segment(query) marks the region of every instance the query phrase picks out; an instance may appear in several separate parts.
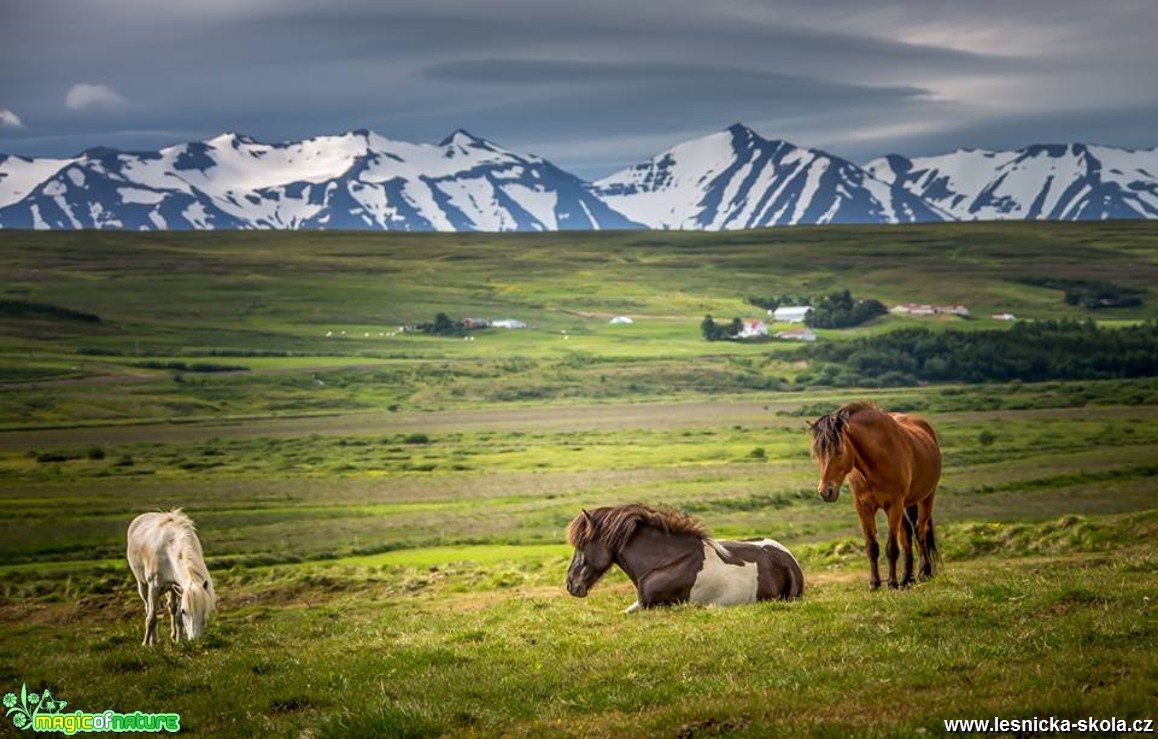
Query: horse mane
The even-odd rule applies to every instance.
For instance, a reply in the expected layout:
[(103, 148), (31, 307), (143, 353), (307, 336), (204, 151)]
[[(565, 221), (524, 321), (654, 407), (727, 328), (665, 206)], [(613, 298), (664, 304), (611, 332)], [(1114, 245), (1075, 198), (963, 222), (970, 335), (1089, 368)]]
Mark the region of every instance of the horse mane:
[(205, 563), (202, 547), (196, 533), (196, 527), (193, 521), (178, 507), (162, 514), (160, 525), (170, 524), (177, 528), (181, 559), (190, 578), (190, 585), (184, 589), (182, 596), (193, 611), (209, 613), (215, 609), (216, 597), (212, 580)]
[(856, 400), (845, 404), (833, 411), (822, 416), (809, 426), (812, 437), (812, 452), (814, 457), (825, 458), (839, 452), (841, 448), (843, 430), (850, 417), (854, 414), (861, 411), (870, 410), (883, 413), (879, 406), (869, 400)]
[(570, 522), (567, 531), (567, 540), (574, 548), (580, 548), (597, 539), (604, 543), (612, 552), (619, 551), (628, 541), (639, 526), (650, 526), (674, 534), (689, 534), (702, 539), (708, 538), (708, 532), (695, 518), (671, 509), (651, 507), (641, 503), (633, 503), (619, 506), (598, 508), (590, 512), (583, 511)]

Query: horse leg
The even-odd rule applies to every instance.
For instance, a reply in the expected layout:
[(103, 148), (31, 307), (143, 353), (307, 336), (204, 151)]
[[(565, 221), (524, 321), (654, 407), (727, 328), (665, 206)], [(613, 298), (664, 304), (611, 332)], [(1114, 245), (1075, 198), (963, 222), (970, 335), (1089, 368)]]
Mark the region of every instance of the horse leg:
[(145, 635), (143, 645), (148, 646), (156, 643), (156, 629), (158, 614), (158, 608), (160, 596), (160, 588), (149, 582), (146, 603)]
[(870, 588), (874, 590), (879, 589), (881, 582), (879, 567), (879, 545), (876, 538), (876, 510), (867, 504), (862, 504), (859, 498), (854, 495), (854, 506), (859, 518), (865, 540), (865, 549), (870, 567)]
[(886, 549), (888, 560), (888, 585), (890, 589), (898, 589), (899, 585), (897, 577), (897, 561), (900, 555), (900, 541), (904, 531), (904, 507), (900, 504), (895, 504), (886, 509), (888, 520), (888, 533)]
[(137, 580), (138, 593), (144, 603), (146, 614), (145, 637), (143, 644), (148, 645), (148, 625), (149, 603), (148, 586), (145, 581)]
[(914, 562), (913, 550), (914, 526), (917, 514), (917, 507), (913, 505), (905, 508), (902, 513), (901, 540), (903, 559), (903, 569), (900, 586), (905, 587), (911, 584), (915, 581), (913, 576)]
[(167, 594), (169, 606), (169, 611), (171, 622), (171, 638), (174, 643), (179, 643), (181, 636), (182, 626), (178, 614), (180, 603), (180, 599), (175, 591), (170, 590)]
[(918, 514), (916, 526), (918, 544), (920, 555), (919, 577), (924, 580), (933, 576), (933, 550), (930, 546), (932, 534), (932, 518), (933, 498), (931, 495), (918, 503)]

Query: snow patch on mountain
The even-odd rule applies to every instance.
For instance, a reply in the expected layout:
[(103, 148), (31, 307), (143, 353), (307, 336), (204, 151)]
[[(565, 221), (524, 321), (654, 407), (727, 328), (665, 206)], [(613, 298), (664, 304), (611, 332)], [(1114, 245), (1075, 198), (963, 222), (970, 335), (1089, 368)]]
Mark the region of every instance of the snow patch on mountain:
[(76, 159), (59, 159), (41, 158), (31, 159), (15, 156), (0, 155), (0, 209), (21, 200), (34, 190), (37, 186), (74, 161)]

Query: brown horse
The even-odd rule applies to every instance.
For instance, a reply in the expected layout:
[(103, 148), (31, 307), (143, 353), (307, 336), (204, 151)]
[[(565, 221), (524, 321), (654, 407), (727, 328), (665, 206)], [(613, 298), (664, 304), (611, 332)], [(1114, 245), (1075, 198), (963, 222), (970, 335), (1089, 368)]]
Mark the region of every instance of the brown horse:
[[(889, 588), (908, 585), (913, 581), (912, 537), (915, 531), (920, 553), (920, 578), (932, 577), (938, 556), (932, 516), (934, 498), (941, 471), (941, 453), (935, 431), (924, 419), (899, 413), (887, 413), (868, 401), (856, 401), (845, 405), (811, 423), (812, 451), (820, 466), (819, 495), (825, 502), (832, 502), (838, 498), (842, 482), (847, 477), (866, 543), (866, 552), (870, 565), (870, 584), (873, 589), (879, 588), (881, 581), (878, 563), (879, 547), (876, 538), (876, 513), (883, 508), (888, 518), (887, 554), (889, 562)], [(903, 577), (898, 585), (896, 566), (902, 545), (905, 553)]]
[(718, 541), (710, 538), (699, 522), (679, 512), (638, 504), (583, 510), (569, 525), (566, 536), (575, 550), (566, 578), (566, 587), (571, 596), (582, 597), (613, 564), (619, 566), (637, 587), (637, 601), (625, 611), (686, 602), (727, 605), (774, 599), (791, 599), (801, 596), (804, 584), (803, 572), (791, 552), (774, 540)]

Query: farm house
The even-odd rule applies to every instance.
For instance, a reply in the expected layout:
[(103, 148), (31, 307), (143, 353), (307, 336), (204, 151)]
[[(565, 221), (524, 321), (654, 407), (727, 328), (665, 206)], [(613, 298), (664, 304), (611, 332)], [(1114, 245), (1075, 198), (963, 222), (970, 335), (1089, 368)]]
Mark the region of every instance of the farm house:
[(775, 333), (775, 337), (779, 339), (812, 342), (817, 340), (817, 335), (809, 328), (803, 327)]
[(754, 319), (744, 320), (740, 333), (736, 337), (741, 339), (756, 338), (767, 336), (768, 332), (766, 324), (761, 321)]
[(890, 313), (897, 315), (927, 316), (934, 315), (956, 315), (968, 318), (970, 312), (966, 306), (958, 304), (952, 305), (937, 305), (906, 303), (895, 306), (890, 309)]

